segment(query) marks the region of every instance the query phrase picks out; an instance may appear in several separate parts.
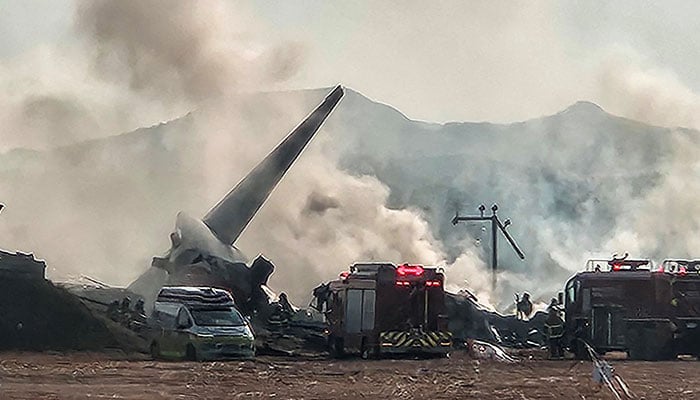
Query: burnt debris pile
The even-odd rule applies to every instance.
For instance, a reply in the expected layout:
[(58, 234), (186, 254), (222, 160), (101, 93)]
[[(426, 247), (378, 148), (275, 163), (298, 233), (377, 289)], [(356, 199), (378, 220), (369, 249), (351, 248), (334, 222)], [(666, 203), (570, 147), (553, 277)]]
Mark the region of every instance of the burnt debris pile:
[(90, 309), (71, 293), (45, 279), (44, 274), (46, 265), (43, 261), (37, 260), (30, 254), (15, 254), (1, 251), (0, 259), (0, 350), (103, 350), (111, 348), (134, 349), (134, 345), (109, 326), (103, 319), (92, 313)]
[(459, 347), (463, 346), (469, 338), (514, 348), (540, 347), (545, 345), (543, 334), (546, 312), (537, 312), (528, 320), (518, 319), (516, 315), (505, 315), (484, 309), (478, 302), (477, 298), (466, 290), (455, 293), (446, 292), (446, 304), (450, 331), (453, 335), (455, 345)]

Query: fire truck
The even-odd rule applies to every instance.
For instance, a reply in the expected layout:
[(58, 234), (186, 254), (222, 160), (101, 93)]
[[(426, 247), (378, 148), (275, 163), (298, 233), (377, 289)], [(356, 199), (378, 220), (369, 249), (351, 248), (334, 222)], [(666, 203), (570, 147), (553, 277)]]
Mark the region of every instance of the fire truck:
[(390, 263), (355, 263), (349, 270), (340, 274), (339, 278), (327, 284), (326, 316), (329, 351), (333, 357), (340, 357), (348, 353), (360, 353), (363, 358), (376, 357), (389, 354), (430, 354), (447, 357), (451, 348), (451, 335), (447, 329), (447, 315), (445, 303), (444, 274), (440, 268), (405, 264), (397, 266)]
[(692, 354), (700, 357), (700, 260), (666, 259), (662, 264), (661, 268), (669, 282), (669, 289), (665, 293), (666, 297), (662, 300), (667, 307), (674, 331), (674, 344), (676, 352), (680, 354)]
[(583, 340), (601, 354), (610, 351), (625, 351), (631, 359), (652, 360), (674, 359), (678, 354), (700, 355), (698, 346), (700, 313), (700, 262), (683, 260), (667, 260), (657, 269), (650, 260), (638, 259), (629, 259), (625, 257), (608, 260), (588, 260), (585, 271), (575, 275), (566, 283), (565, 291), (559, 295), (564, 298), (565, 326), (565, 342), (578, 358), (588, 357)]

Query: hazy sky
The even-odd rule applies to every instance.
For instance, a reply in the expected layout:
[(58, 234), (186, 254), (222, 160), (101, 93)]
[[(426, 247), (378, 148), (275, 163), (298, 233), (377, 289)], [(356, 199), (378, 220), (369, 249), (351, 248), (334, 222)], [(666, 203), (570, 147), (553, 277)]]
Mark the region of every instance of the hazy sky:
[[(248, 36), (251, 43), (275, 41), (293, 42), (302, 49), (303, 65), (292, 78), (276, 85), (275, 89), (327, 86), (340, 82), (375, 99), (395, 106), (412, 118), (438, 121), (457, 120), (515, 121), (555, 112), (580, 99), (591, 100), (618, 114), (636, 113), (625, 108), (623, 101), (610, 95), (610, 73), (620, 71), (654, 76), (683, 89), (693, 102), (700, 87), (700, 80), (695, 72), (700, 58), (700, 47), (696, 43), (700, 33), (700, 1), (613, 1), (358, 1), (278, 0), (257, 2), (241, 1), (230, 2), (242, 20), (239, 32)], [(40, 46), (69, 43), (75, 39), (73, 24), (74, 4), (69, 0), (0, 0), (0, 65)], [(624, 88), (637, 84), (624, 81)]]

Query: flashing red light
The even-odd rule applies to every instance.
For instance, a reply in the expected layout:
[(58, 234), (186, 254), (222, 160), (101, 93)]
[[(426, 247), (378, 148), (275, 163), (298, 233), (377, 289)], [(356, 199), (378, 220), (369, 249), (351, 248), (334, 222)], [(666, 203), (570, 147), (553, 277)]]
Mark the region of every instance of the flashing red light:
[(350, 274), (350, 272), (348, 271), (344, 271), (340, 273), (339, 276), (342, 279), (347, 279)]
[(428, 280), (430, 281), (426, 281), (426, 286), (429, 287), (439, 287), (441, 286), (441, 282), (437, 280)]
[(687, 270), (685, 266), (680, 266), (678, 273), (680, 275), (685, 276), (687, 274)]
[(420, 265), (413, 265), (403, 264), (398, 267), (396, 271), (399, 276), (405, 276), (410, 275), (415, 276), (419, 276), (423, 274), (424, 270)]
[(411, 283), (408, 281), (396, 281), (396, 285), (399, 286), (410, 286)]

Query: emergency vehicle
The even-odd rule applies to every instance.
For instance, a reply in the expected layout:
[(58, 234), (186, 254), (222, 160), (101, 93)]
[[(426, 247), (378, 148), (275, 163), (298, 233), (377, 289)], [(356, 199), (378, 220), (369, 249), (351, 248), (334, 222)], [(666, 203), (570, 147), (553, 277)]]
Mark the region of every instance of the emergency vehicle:
[(432, 354), (440, 356), (448, 356), (451, 346), (451, 335), (447, 329), (447, 315), (445, 303), (444, 274), (440, 268), (405, 264), (397, 266), (390, 263), (358, 263), (351, 266), (350, 270), (340, 274), (339, 279), (329, 282), (325, 314), (326, 318), (329, 350), (333, 356), (339, 357), (347, 353), (360, 353), (363, 358), (375, 357), (385, 354)]
[(610, 260), (588, 260), (585, 271), (575, 275), (566, 283), (565, 290), (559, 297), (564, 297), (565, 325), (565, 342), (578, 358), (586, 358), (588, 354), (582, 341), (586, 342), (601, 354), (610, 351), (626, 351), (631, 359), (655, 360), (672, 359), (679, 354), (698, 354), (698, 330), (700, 302), (700, 268), (690, 273), (689, 268), (697, 268), (700, 264), (681, 260), (669, 260), (656, 269), (650, 260), (618, 258)]
[(153, 358), (184, 359), (193, 361), (238, 358), (252, 358), (255, 354), (255, 340), (252, 328), (248, 320), (243, 317), (236, 307), (230, 293), (224, 290), (210, 287), (181, 287), (163, 287), (158, 294), (150, 321), (152, 335), (150, 349)]

